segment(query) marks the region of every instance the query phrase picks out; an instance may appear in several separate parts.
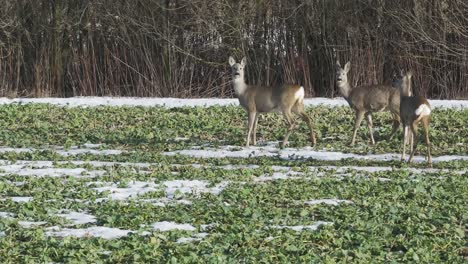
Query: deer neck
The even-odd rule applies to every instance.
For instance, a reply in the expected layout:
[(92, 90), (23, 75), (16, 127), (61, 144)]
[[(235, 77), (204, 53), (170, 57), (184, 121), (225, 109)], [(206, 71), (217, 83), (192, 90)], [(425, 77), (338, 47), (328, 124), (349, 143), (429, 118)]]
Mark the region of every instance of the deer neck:
[(346, 82), (346, 83), (339, 85), (339, 89), (342, 96), (343, 96), (347, 101), (349, 97), (352, 89), (351, 84), (350, 86), (349, 82)]
[(242, 96), (245, 92), (247, 89), (247, 85), (245, 82), (244, 78), (238, 77), (239, 78), (235, 78), (233, 81), (234, 90), (237, 97)]
[(405, 78), (404, 77), (403, 83), (400, 88), (400, 96), (403, 97), (410, 97), (412, 96), (412, 92), (411, 81), (409, 79)]

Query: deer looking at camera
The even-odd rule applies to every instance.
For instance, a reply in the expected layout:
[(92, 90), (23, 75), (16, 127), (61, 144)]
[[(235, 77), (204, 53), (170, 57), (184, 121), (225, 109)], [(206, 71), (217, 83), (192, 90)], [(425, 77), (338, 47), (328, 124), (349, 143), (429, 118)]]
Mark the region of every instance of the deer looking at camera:
[(393, 128), (389, 138), (392, 139), (400, 124), (399, 114), (400, 106), (400, 94), (398, 89), (388, 85), (375, 85), (352, 87), (351, 86), (348, 80), (347, 75), (350, 69), (350, 62), (347, 62), (342, 69), (340, 63), (338, 60), (336, 63), (336, 83), (342, 95), (355, 112), (355, 121), (353, 135), (351, 145), (355, 145), (356, 136), (357, 132), (364, 117), (366, 117), (368, 127), (371, 140), (371, 144), (375, 144), (372, 128), (372, 112), (390, 111), (393, 119)]
[(410, 152), (410, 156), (408, 163), (412, 162), (418, 144), (417, 129), (419, 123), (423, 124), (425, 135), (425, 142), (427, 146), (427, 160), (430, 167), (432, 167), (431, 149), (429, 137), (429, 128), (431, 107), (427, 99), (422, 96), (412, 96), (412, 88), (411, 84), (412, 72), (408, 71), (401, 79), (398, 85), (400, 90), (401, 97), (400, 106), (400, 115), (403, 126), (403, 149), (401, 159), (403, 162), (405, 159), (406, 145), (409, 136)]
[(238, 64), (233, 57), (229, 57), (229, 64), (232, 70), (232, 80), (235, 92), (240, 104), (248, 113), (248, 128), (246, 144), (247, 148), (250, 144), (252, 138), (252, 144), (256, 145), (256, 129), (259, 113), (265, 113), (279, 111), (282, 113), (287, 124), (288, 128), (280, 147), (286, 147), (289, 137), (295, 127), (295, 122), (292, 113), (299, 115), (307, 124), (310, 130), (310, 140), (314, 146), (316, 144), (316, 140), (312, 125), (311, 120), (304, 111), (304, 87), (297, 85), (285, 85), (269, 87), (267, 86), (259, 86), (249, 85), (245, 83), (244, 73), (244, 69), (246, 65), (246, 58), (244, 57)]

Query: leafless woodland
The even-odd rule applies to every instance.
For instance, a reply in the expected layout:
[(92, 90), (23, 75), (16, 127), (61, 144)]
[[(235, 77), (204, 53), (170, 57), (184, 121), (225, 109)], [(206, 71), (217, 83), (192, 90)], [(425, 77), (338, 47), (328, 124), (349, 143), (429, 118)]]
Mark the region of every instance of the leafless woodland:
[(334, 81), (336, 59), (352, 62), (350, 78), (353, 85), (390, 83), (393, 74), (401, 69), (412, 69), (414, 76), (414, 92), (431, 98), (468, 98), (468, 0), (215, 0), (34, 0), (0, 0), (0, 96), (94, 96), (229, 97), (233, 96), (228, 61), (230, 54), (240, 60), (245, 55), (248, 60), (246, 74), (249, 83), (268, 85), (282, 82), (301, 83), (306, 89), (306, 95), (333, 97), (339, 94)]

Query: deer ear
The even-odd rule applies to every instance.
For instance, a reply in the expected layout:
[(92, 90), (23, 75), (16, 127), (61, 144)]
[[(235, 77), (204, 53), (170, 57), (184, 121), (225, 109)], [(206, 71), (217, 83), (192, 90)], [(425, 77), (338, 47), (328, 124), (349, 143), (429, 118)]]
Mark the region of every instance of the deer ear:
[(229, 64), (231, 67), (236, 63), (234, 58), (231, 56), (229, 58)]
[(407, 78), (411, 78), (413, 74), (412, 70), (409, 70), (406, 75), (409, 77)]
[(341, 65), (339, 61), (340, 60), (337, 60), (335, 65), (336, 69), (337, 70), (341, 70)]
[(345, 65), (344, 68), (344, 70), (347, 74), (349, 72), (350, 68), (350, 61), (348, 61)]
[(401, 77), (405, 76), (405, 73), (403, 69), (400, 69), (400, 74), (399, 72), (400, 76)]
[(245, 66), (246, 64), (246, 57), (243, 57), (241, 61), (241, 66)]

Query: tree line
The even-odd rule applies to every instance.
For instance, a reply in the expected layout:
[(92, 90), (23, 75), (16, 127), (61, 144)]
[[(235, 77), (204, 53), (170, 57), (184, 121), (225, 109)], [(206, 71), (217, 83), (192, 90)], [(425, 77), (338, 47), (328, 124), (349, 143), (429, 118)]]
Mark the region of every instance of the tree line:
[(139, 96), (178, 97), (233, 97), (233, 90), (230, 83), (230, 70), (227, 62), (229, 55), (240, 59), (246, 55), (248, 63), (246, 70), (248, 84), (272, 85), (283, 82), (303, 84), (307, 95), (331, 97), (339, 95), (335, 82), (335, 61), (351, 61), (350, 79), (354, 85), (391, 83), (393, 75), (401, 70), (413, 69), (415, 92), (431, 98), (468, 98), (468, 0), (216, 0), (67, 0), (0, 0), (0, 96)]

